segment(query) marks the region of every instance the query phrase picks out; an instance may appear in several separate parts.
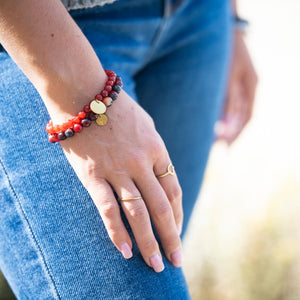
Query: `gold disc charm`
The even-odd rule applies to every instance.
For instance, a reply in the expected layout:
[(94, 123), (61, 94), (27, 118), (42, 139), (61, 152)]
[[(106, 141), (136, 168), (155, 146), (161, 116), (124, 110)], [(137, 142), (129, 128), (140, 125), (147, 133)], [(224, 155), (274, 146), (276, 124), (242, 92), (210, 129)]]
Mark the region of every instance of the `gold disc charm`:
[(104, 114), (99, 114), (96, 120), (96, 122), (99, 126), (103, 126), (107, 124), (108, 119), (106, 115)]
[(93, 100), (90, 104), (90, 108), (94, 113), (99, 114), (104, 114), (106, 111), (106, 107), (104, 103), (100, 101), (96, 100)]

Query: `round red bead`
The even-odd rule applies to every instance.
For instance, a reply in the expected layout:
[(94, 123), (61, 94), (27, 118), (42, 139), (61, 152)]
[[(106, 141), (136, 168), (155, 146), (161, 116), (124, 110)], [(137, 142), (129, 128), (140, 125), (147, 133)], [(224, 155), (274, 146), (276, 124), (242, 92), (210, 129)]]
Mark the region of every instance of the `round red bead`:
[(48, 138), (49, 142), (54, 143), (58, 142), (59, 140), (56, 135), (49, 135)]
[(110, 85), (106, 85), (105, 88), (106, 91), (109, 92), (112, 90), (112, 86)]
[(109, 91), (103, 90), (101, 93), (101, 94), (103, 97), (107, 97), (109, 93), (107, 92)]
[(106, 74), (109, 76), (116, 74), (113, 72), (115, 71), (110, 70), (105, 70)]
[(63, 131), (65, 131), (70, 127), (67, 121), (66, 123), (65, 123), (61, 125), (61, 130)]
[(74, 124), (73, 128), (74, 132), (80, 132), (82, 130), (82, 126), (79, 124)]
[[(51, 119), (46, 126), (46, 130), (49, 134), (48, 138), (50, 142), (54, 143), (64, 139), (70, 136), (76, 132), (80, 132), (84, 126), (85, 127), (90, 126), (92, 120), (96, 119), (98, 115), (91, 111), (90, 105), (94, 98), (89, 104), (84, 106), (82, 110), (75, 116), (70, 119), (66, 122), (60, 125), (54, 125)], [(95, 96), (95, 100), (101, 101), (107, 106), (111, 105), (113, 100), (116, 100), (119, 92), (120, 92), (123, 84), (122, 83), (121, 77), (116, 75), (114, 71), (108, 70), (104, 70), (107, 76), (107, 80), (104, 89)]]
[(72, 118), (72, 122), (75, 123), (80, 124), (81, 120), (80, 117), (76, 116)]
[[(104, 97), (100, 94), (97, 94), (95, 97), (95, 99), (99, 100), (100, 102), (103, 98)], [(93, 100), (92, 99), (92, 101), (93, 101)]]
[(50, 134), (54, 134), (55, 132), (53, 128), (53, 125), (50, 123), (48, 123), (46, 127), (46, 131)]
[(78, 114), (78, 116), (82, 119), (84, 119), (86, 117), (86, 113), (84, 111), (80, 111)]
[(61, 131), (60, 125), (55, 125), (53, 128), (54, 132), (57, 133)]

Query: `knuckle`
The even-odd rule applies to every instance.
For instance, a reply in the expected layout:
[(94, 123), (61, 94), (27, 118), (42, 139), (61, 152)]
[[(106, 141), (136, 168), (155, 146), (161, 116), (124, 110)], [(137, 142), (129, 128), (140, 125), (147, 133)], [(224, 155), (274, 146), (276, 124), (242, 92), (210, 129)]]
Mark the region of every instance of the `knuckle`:
[(177, 225), (181, 224), (183, 220), (184, 215), (182, 209), (181, 209), (179, 210), (175, 213), (175, 214), (174, 218)]
[(106, 218), (110, 219), (115, 217), (117, 212), (118, 212), (118, 207), (116, 203), (108, 201), (107, 201), (101, 204), (101, 212)]
[(169, 220), (172, 215), (170, 204), (167, 202), (166, 201), (159, 203), (159, 204), (154, 210), (154, 217), (159, 220), (161, 221), (165, 221)]
[(148, 115), (149, 120), (151, 124), (155, 129), (155, 123), (153, 118), (148, 114)]
[(158, 247), (157, 241), (156, 240), (151, 238), (151, 239), (146, 240), (142, 242), (142, 246), (143, 250), (147, 253), (151, 253), (155, 252)]
[(178, 184), (177, 186), (173, 188), (170, 196), (170, 202), (174, 202), (182, 199), (182, 190), (180, 186)]
[(178, 247), (181, 243), (179, 236), (174, 234), (174, 235), (168, 237), (168, 239), (167, 239), (163, 242), (164, 246), (166, 249), (170, 249), (172, 251), (174, 249), (178, 248)]
[(97, 164), (93, 161), (87, 161), (85, 167), (87, 176), (89, 177), (96, 178), (98, 177), (99, 169), (99, 165)]
[(99, 191), (99, 193), (103, 196), (107, 194), (107, 190), (105, 187), (105, 183), (106, 181), (103, 176), (103, 171), (99, 165), (100, 164), (92, 163), (87, 163), (87, 164), (86, 168), (82, 171), (81, 181), (86, 188), (87, 190), (92, 189), (96, 186)]
[(128, 210), (129, 215), (134, 219), (139, 220), (143, 219), (142, 220), (147, 218), (147, 214), (148, 214), (146, 209), (144, 205), (140, 205), (142, 204), (135, 202), (137, 203), (133, 203), (133, 205), (129, 205)]
[(150, 149), (151, 154), (155, 157), (161, 157), (164, 153), (165, 155), (166, 150), (165, 145), (162, 139), (160, 138), (155, 138), (151, 140), (149, 149)]
[(129, 162), (131, 166), (133, 166), (138, 169), (141, 170), (145, 168), (146, 159), (145, 154), (141, 151), (135, 151), (131, 156)]
[(115, 243), (120, 239), (120, 236), (122, 232), (122, 230), (121, 226), (116, 226), (111, 223), (106, 227), (107, 229), (107, 231), (112, 241)]

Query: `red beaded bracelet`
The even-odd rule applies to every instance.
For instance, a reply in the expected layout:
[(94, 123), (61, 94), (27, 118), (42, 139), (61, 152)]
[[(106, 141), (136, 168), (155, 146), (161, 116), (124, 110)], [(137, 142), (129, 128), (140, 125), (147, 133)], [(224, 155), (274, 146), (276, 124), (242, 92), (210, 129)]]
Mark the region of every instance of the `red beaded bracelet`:
[(60, 125), (54, 125), (51, 119), (46, 126), (46, 130), (49, 135), (48, 139), (50, 143), (55, 143), (64, 140), (69, 137), (72, 137), (76, 132), (80, 132), (82, 129), (82, 127), (86, 127), (90, 126), (92, 121), (96, 121), (99, 126), (102, 126), (106, 124), (108, 120), (105, 114), (107, 107), (111, 106), (113, 102), (117, 99), (123, 85), (121, 77), (116, 75), (113, 71), (105, 70), (105, 72), (108, 78), (105, 85), (104, 89), (98, 94), (95, 97), (89, 104), (84, 106), (82, 111), (64, 123)]

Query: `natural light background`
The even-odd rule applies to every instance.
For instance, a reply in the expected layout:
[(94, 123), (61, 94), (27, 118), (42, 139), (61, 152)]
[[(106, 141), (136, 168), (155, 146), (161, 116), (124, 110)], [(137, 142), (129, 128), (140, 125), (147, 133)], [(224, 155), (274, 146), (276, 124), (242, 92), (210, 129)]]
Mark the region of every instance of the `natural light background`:
[(300, 219), (300, 0), (240, 0), (239, 10), (242, 17), (249, 19), (251, 25), (246, 39), (255, 64), (259, 78), (259, 83), (253, 120), (235, 144), (229, 148), (219, 143), (214, 146), (210, 159), (202, 192), (193, 216), (192, 222), (184, 244), (185, 256), (185, 270), (193, 299), (210, 300), (293, 300), (300, 299)]

